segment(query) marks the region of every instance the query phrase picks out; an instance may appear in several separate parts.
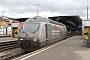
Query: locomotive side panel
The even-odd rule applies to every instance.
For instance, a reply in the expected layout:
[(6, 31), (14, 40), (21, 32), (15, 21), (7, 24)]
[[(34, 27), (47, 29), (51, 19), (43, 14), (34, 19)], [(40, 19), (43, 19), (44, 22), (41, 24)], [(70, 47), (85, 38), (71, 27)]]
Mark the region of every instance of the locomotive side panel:
[(54, 24), (52, 24), (52, 32), (51, 30), (52, 35), (52, 39), (50, 40), (52, 43), (62, 40), (60, 39), (64, 39), (63, 33), (64, 34), (62, 31), (63, 31), (62, 28), (63, 26), (58, 25)]
[(51, 44), (55, 42), (59, 41), (65, 38), (66, 36), (66, 31), (65, 26), (58, 25), (54, 24), (46, 24), (46, 45)]

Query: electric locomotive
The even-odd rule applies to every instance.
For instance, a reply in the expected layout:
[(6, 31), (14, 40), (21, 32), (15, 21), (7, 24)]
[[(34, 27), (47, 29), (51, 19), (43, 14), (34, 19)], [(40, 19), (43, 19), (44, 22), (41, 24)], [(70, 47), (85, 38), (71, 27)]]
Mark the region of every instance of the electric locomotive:
[(54, 43), (63, 39), (67, 37), (67, 30), (64, 24), (51, 20), (40, 16), (37, 16), (33, 17), (29, 19), (26, 20), (20, 28), (19, 26), (18, 40), (21, 42), (18, 42), (19, 45), (23, 50), (28, 51), (32, 51), (37, 49), (48, 45)]

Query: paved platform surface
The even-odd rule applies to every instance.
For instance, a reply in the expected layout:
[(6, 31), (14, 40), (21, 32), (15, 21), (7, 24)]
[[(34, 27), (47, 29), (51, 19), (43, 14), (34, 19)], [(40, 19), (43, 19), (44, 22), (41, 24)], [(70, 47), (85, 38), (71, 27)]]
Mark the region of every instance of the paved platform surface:
[(11, 37), (11, 35), (9, 34), (5, 35), (7, 34), (0, 34), (0, 38), (7, 37)]
[(51, 48), (47, 50), (33, 56), (29, 57), (26, 59), (24, 60), (90, 60), (90, 48), (87, 48), (82, 42), (84, 41), (80, 39), (83, 37), (79, 36), (76, 36), (72, 38), (67, 40), (68, 41), (62, 42), (64, 43), (58, 44), (58, 45)]
[(4, 38), (0, 38), (0, 42), (4, 42), (13, 41), (19, 40), (17, 38), (7, 37), (2, 37)]

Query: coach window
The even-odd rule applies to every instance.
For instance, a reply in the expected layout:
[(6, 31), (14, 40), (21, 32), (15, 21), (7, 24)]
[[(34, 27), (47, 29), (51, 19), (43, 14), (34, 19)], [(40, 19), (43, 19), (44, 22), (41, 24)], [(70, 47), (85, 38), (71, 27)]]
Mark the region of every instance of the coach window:
[(45, 25), (44, 23), (42, 30), (44, 31), (45, 29)]

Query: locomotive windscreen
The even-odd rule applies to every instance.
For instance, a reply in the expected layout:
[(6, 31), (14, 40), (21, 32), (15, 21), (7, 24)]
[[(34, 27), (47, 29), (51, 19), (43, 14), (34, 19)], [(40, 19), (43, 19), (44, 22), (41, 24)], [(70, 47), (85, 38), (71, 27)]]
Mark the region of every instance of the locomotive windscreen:
[(28, 24), (24, 24), (23, 27), (23, 31), (26, 32), (34, 32), (39, 30), (39, 28), (40, 24), (38, 23), (32, 23)]

